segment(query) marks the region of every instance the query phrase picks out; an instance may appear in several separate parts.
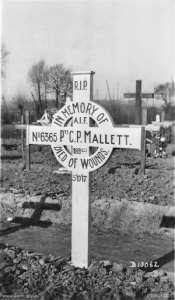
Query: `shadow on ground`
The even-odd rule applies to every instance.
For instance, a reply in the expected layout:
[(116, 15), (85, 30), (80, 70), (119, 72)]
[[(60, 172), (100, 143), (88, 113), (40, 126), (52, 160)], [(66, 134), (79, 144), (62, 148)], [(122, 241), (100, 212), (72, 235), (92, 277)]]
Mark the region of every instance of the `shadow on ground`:
[(4, 155), (6, 156), (1, 156), (0, 159), (3, 160), (14, 160), (21, 159), (22, 158), (21, 154), (20, 156), (12, 156)]
[[(59, 211), (61, 207), (59, 204), (45, 203), (44, 204), (46, 197), (45, 194), (43, 197), (42, 195), (39, 203), (31, 202), (26, 202), (23, 204), (23, 208), (25, 209), (27, 208), (31, 209), (35, 209), (31, 217), (32, 218), (22, 217), (15, 217), (12, 222), (13, 222), (13, 224), (9, 223), (9, 226), (4, 229), (1, 228), (0, 232), (0, 236), (2, 236), (7, 235), (16, 231), (20, 229), (22, 229), (26, 228), (30, 226), (36, 226), (44, 228), (46, 228), (52, 225), (52, 222), (50, 221), (42, 221), (40, 220), (43, 210), (43, 209), (48, 210), (55, 210)], [(14, 224), (20, 224), (16, 226)]]
[(175, 228), (175, 217), (173, 216), (163, 216), (160, 226), (162, 229), (162, 227), (167, 228)]
[[(108, 174), (115, 174), (116, 170), (116, 169), (120, 169), (122, 165), (123, 166), (126, 166), (130, 168), (128, 169), (132, 169), (136, 168), (136, 171), (135, 169), (135, 174), (136, 176), (139, 172), (140, 161), (134, 163), (133, 164), (129, 163), (118, 163), (118, 165), (114, 167), (109, 167)], [(147, 166), (146, 164), (145, 169), (157, 169), (159, 168), (154, 165), (149, 165)], [(137, 168), (135, 167), (139, 167)]]
[[(173, 250), (169, 252), (161, 257), (157, 259), (152, 262), (153, 267), (145, 267), (139, 268), (142, 270), (147, 272), (151, 272), (160, 268), (166, 264), (172, 261), (174, 261), (175, 255), (175, 251), (173, 248)], [(154, 266), (156, 262), (158, 267), (154, 267)]]
[(4, 147), (6, 151), (11, 150), (17, 150), (18, 146), (19, 145), (14, 144), (10, 145), (6, 144), (2, 144), (1, 147)]

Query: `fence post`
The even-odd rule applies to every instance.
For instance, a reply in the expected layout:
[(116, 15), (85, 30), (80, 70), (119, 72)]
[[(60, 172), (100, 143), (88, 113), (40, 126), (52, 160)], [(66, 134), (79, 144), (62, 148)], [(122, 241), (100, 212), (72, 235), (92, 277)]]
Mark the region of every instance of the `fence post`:
[(142, 127), (141, 130), (141, 160), (140, 169), (140, 173), (141, 175), (145, 175), (145, 171), (146, 157), (146, 134), (145, 127)]
[(25, 114), (26, 118), (26, 170), (29, 171), (30, 171), (30, 145), (28, 139), (29, 128), (30, 120), (30, 112), (28, 111), (26, 111), (26, 116)]

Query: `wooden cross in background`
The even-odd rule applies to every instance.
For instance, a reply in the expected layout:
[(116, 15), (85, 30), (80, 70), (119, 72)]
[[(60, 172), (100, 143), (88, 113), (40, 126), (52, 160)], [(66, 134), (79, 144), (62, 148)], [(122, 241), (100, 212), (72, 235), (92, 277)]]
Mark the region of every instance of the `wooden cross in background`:
[(135, 113), (135, 123), (136, 125), (140, 125), (142, 124), (141, 109), (141, 104), (142, 98), (154, 98), (154, 93), (142, 93), (141, 90), (141, 86), (142, 82), (141, 80), (137, 80), (136, 83), (136, 93), (124, 93), (124, 98), (136, 98)]

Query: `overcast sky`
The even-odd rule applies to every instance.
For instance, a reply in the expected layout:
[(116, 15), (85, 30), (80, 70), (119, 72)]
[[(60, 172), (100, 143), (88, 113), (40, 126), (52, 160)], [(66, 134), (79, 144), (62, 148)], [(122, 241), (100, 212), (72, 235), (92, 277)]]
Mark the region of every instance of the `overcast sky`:
[(126, 92), (135, 92), (136, 80), (142, 80), (142, 92), (154, 92), (154, 84), (170, 81), (174, 78), (175, 68), (175, 0), (127, 1), (43, 1), (9, 1), (5, 0), (2, 6), (2, 40), (10, 53), (6, 64), (6, 78), (2, 84), (7, 100), (11, 99), (16, 93), (21, 92), (30, 96), (31, 87), (27, 81), (27, 73), (29, 68), (43, 58), (49, 66), (62, 63), (73, 71), (79, 71), (88, 70), (95, 71), (94, 80), (94, 97), (96, 97), (98, 88), (98, 98), (105, 99), (107, 90), (106, 79), (112, 95), (117, 96), (117, 82), (119, 98)]

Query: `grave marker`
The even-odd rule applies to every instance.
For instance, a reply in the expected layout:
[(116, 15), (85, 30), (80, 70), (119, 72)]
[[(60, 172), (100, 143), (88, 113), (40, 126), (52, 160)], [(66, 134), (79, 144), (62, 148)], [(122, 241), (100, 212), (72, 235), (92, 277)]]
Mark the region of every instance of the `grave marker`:
[(143, 108), (142, 111), (142, 125), (146, 126), (147, 124), (147, 108)]
[[(72, 171), (72, 244), (71, 249), (72, 263), (78, 267), (87, 267), (90, 263), (91, 211), (91, 172), (101, 167), (108, 159), (112, 152), (113, 148), (123, 148), (145, 150), (145, 128), (140, 126), (133, 128), (123, 128), (115, 127), (112, 119), (107, 111), (102, 107), (92, 101), (93, 87), (93, 78), (94, 72), (83, 72), (73, 73), (73, 102), (68, 103), (64, 106), (53, 116), (53, 120), (51, 126), (44, 126), (26, 125), (26, 137), (27, 148), (30, 144), (51, 145), (56, 158), (67, 170)], [(97, 127), (91, 127), (91, 120), (95, 121)], [(73, 119), (73, 127), (66, 126)], [(96, 147), (96, 151), (92, 154), (91, 147)], [(67, 146), (72, 146), (72, 154), (67, 147)]]
[(160, 115), (158, 113), (156, 116), (156, 122), (160, 122)]
[(141, 104), (142, 98), (154, 98), (154, 93), (142, 93), (141, 90), (141, 84), (142, 84), (141, 80), (137, 80), (136, 83), (136, 93), (124, 93), (124, 98), (136, 98), (135, 115), (135, 123), (136, 125), (140, 125), (143, 124), (141, 120)]
[(161, 114), (161, 122), (164, 122), (165, 120), (165, 111), (162, 111)]

